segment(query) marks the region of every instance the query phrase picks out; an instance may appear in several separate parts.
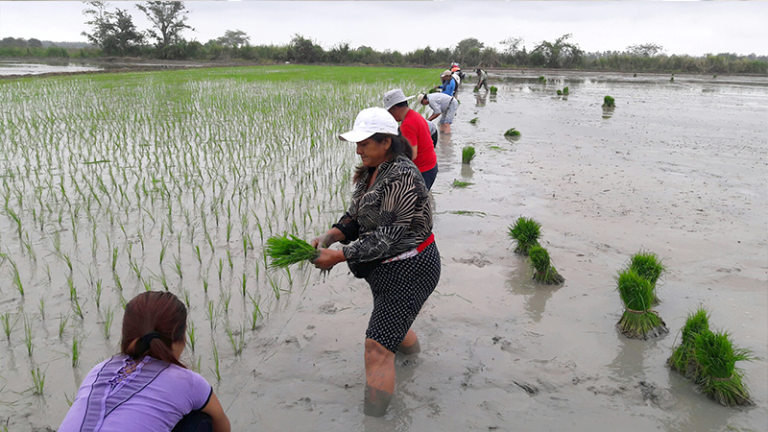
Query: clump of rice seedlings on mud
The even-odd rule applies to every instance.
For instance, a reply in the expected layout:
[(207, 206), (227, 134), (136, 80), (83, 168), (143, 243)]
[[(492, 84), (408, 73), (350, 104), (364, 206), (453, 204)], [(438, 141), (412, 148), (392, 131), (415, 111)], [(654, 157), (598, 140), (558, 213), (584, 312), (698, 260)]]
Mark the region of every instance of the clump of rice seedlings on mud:
[(504, 134), (505, 137), (518, 138), (522, 135), (521, 134), (520, 131), (516, 130), (516, 128), (510, 128), (512, 129), (508, 129)]
[(471, 124), (476, 124), (478, 122), (478, 118), (476, 117), (472, 119), (468, 122)]
[(474, 159), (475, 155), (475, 148), (472, 146), (467, 146), (463, 148), (462, 153), (462, 163), (465, 164), (470, 164), (470, 162)]
[(698, 376), (700, 369), (696, 360), (695, 353), (695, 338), (700, 334), (709, 331), (709, 315), (706, 309), (700, 308), (693, 313), (689, 313), (684, 326), (681, 331), (681, 343), (674, 351), (667, 361), (667, 365), (672, 369), (682, 374), (687, 378), (694, 379)]
[(648, 251), (641, 251), (632, 256), (629, 266), (630, 269), (634, 270), (637, 274), (650, 282), (654, 292), (654, 304), (659, 302), (656, 292), (656, 283), (661, 275), (666, 271), (666, 268), (656, 254)]
[(564, 278), (560, 275), (552, 264), (547, 250), (540, 246), (534, 246), (529, 251), (529, 259), (534, 271), (533, 278), (535, 280), (550, 285), (556, 285), (564, 282)]
[(546, 83), (547, 81), (547, 79), (543, 76), (539, 76), (538, 79), (539, 82), (542, 83)]
[(563, 94), (562, 90), (559, 89), (556, 91), (558, 96), (562, 96)]
[(468, 182), (466, 182), (455, 179), (453, 183), (453, 187), (456, 188), (465, 188), (473, 184), (474, 183)]
[(611, 108), (615, 107), (615, 100), (613, 97), (606, 95), (604, 98), (604, 103), (602, 106), (605, 108)]
[(493, 95), (497, 94), (498, 90), (498, 88), (494, 86), (490, 86), (490, 93)]
[(293, 264), (314, 260), (319, 256), (320, 252), (312, 247), (309, 243), (291, 234), (280, 236), (275, 236), (267, 239), (267, 244), (265, 250), (266, 254), (271, 258), (269, 268), (286, 268)]
[(563, 95), (569, 95), (569, 87), (567, 86), (565, 86), (562, 91)]
[(659, 336), (668, 332), (666, 325), (656, 312), (650, 309), (654, 296), (654, 292), (650, 282), (643, 278), (631, 269), (626, 269), (620, 273), (617, 279), (617, 288), (625, 308), (624, 312), (617, 325), (620, 332), (629, 338), (647, 339)]
[(751, 405), (749, 393), (743, 381), (744, 374), (740, 369), (735, 367), (736, 362), (753, 360), (750, 350), (744, 349), (737, 349), (733, 345), (727, 332), (717, 333), (706, 331), (697, 335), (695, 339), (695, 356), (700, 369), (699, 382), (701, 392), (722, 405), (726, 406)]
[(539, 245), (539, 240), (541, 233), (541, 225), (532, 218), (519, 217), (514, 225), (509, 227), (508, 235), (517, 243), (514, 252), (523, 255), (528, 255), (530, 250), (534, 247)]

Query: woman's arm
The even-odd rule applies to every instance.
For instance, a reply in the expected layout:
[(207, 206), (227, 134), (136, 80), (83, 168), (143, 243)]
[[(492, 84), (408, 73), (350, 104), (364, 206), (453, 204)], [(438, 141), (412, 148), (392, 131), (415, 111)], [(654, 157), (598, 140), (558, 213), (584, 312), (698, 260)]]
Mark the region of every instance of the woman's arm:
[(214, 432), (231, 432), (231, 427), (230, 422), (223, 409), (220, 402), (214, 393), (212, 391), (210, 399), (206, 405), (201, 411), (211, 416), (213, 423), (213, 428)]

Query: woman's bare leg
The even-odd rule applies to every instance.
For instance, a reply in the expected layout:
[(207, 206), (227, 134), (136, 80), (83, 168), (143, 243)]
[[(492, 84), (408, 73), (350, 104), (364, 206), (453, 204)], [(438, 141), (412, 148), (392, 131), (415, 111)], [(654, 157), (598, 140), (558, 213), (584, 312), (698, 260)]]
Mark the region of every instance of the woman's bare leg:
[(371, 339), (366, 339), (365, 344), (365, 359), (366, 381), (364, 404), (364, 415), (379, 417), (384, 415), (391, 400), (395, 385), (395, 380), (394, 353), (386, 349), (379, 343)]

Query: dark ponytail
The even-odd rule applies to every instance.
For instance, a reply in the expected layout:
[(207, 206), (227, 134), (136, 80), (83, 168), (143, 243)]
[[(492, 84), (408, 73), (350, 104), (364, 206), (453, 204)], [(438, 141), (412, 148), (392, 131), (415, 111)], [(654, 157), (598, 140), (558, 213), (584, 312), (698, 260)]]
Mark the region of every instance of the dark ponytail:
[(185, 338), (187, 311), (185, 306), (176, 296), (169, 292), (150, 291), (140, 294), (131, 300), (126, 306), (123, 322), (121, 348), (121, 352), (137, 360), (147, 356), (180, 366), (185, 367), (173, 354), (172, 343), (183, 342)]
[[(410, 160), (413, 158), (413, 149), (408, 140), (403, 135), (398, 132), (398, 135), (387, 134), (383, 133), (376, 133), (369, 138), (380, 144), (388, 136), (391, 140), (391, 144), (386, 154), (387, 160), (391, 161), (402, 155), (406, 157)], [(361, 179), (363, 175), (367, 172), (369, 168), (363, 165), (359, 165), (356, 169), (353, 181), (356, 182)]]

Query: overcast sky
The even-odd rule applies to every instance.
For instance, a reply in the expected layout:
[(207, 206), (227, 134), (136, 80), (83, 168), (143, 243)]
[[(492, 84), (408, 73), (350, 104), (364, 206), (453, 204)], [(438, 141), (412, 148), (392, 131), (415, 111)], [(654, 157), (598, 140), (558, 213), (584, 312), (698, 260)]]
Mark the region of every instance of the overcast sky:
[[(597, 2), (518, 2), (480, 2), (458, 1), (424, 2), (393, 1), (385, 2), (334, 2), (194, 1), (185, 3), (190, 13), (188, 22), (196, 31), (185, 31), (184, 37), (202, 42), (221, 36), (228, 29), (241, 29), (251, 37), (251, 44), (287, 44), (295, 33), (314, 40), (326, 49), (341, 41), (349, 42), (352, 47), (366, 45), (381, 51), (387, 49), (406, 52), (429, 45), (433, 48), (451, 47), (464, 38), (475, 37), (487, 45), (500, 47), (499, 42), (510, 37), (521, 37), (529, 50), (542, 39), (552, 41), (563, 34), (572, 33), (572, 40), (586, 51), (624, 50), (628, 45), (652, 42), (662, 45), (668, 54), (698, 55), (722, 52), (768, 54), (768, 1), (728, 2)], [(50, 2), (0, 1), (0, 39), (7, 36), (57, 41), (86, 41), (81, 32), (87, 30), (82, 12), (85, 7), (81, 2)], [(139, 29), (148, 29), (149, 23), (133, 2), (111, 2), (113, 6), (128, 9)]]

